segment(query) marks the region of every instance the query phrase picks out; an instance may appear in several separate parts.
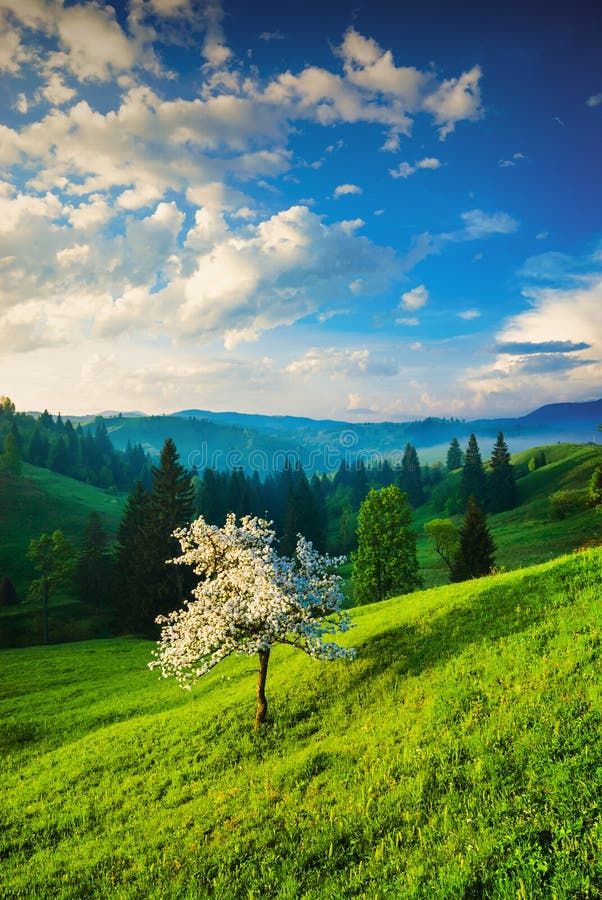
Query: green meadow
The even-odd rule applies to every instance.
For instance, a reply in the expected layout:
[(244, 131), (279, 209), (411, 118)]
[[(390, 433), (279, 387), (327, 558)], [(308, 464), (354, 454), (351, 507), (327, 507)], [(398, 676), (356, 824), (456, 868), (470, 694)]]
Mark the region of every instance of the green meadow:
[(147, 669), (153, 643), (116, 639), (2, 651), (0, 655), (0, 893), (3, 898), (284, 898), (520, 898), (593, 898), (602, 896), (602, 550), (590, 549), (532, 567), (456, 585), (438, 587), (353, 611), (356, 627), (344, 638), (359, 649), (356, 662), (317, 662), (283, 647), (274, 648), (268, 677), (269, 721), (259, 733), (252, 730), (256, 660), (230, 657), (189, 693)]

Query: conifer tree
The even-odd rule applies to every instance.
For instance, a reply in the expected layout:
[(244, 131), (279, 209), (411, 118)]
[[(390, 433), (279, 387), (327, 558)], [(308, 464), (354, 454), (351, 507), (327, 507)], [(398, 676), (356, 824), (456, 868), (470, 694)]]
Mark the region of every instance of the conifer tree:
[(115, 553), (116, 573), (113, 600), (115, 623), (120, 632), (148, 633), (151, 627), (153, 613), (147, 581), (149, 565), (149, 551), (146, 534), (149, 502), (149, 496), (142, 482), (137, 481), (128, 498), (120, 525)]
[(411, 443), (407, 443), (403, 454), (399, 482), (400, 489), (407, 494), (411, 506), (415, 508), (424, 502), (424, 496), (420, 464), (416, 450)]
[(465, 454), (464, 465), (462, 469), (461, 489), (461, 497), (463, 504), (467, 507), (470, 496), (473, 496), (476, 502), (479, 506), (484, 507), (486, 502), (487, 492), (487, 483), (479, 447), (474, 432), (470, 436)]
[(455, 559), (451, 574), (451, 582), (457, 582), (480, 577), (490, 573), (494, 565), (495, 543), (487, 524), (485, 515), (471, 494), (469, 498), (464, 521), (459, 531), (459, 549)]
[(39, 466), (46, 466), (48, 461), (49, 445), (48, 438), (43, 432), (38, 419), (35, 424), (33, 433), (30, 442), (28, 452), (28, 458), (32, 465)]
[(18, 604), (18, 596), (15, 588), (8, 576), (4, 576), (0, 582), (0, 606), (6, 606)]
[(75, 583), (78, 594), (81, 600), (94, 606), (95, 610), (107, 610), (112, 590), (113, 562), (109, 548), (109, 539), (97, 511), (91, 511), (82, 538), (82, 546), (77, 560), (75, 572)]
[(450, 443), (447, 453), (446, 465), (448, 472), (452, 471), (461, 467), (463, 462), (463, 454), (458, 439), (454, 436)]
[(281, 541), (281, 549), (283, 554), (287, 556), (293, 556), (297, 545), (298, 535), (301, 535), (315, 547), (319, 548), (322, 538), (320, 517), (310, 485), (304, 472), (295, 472), (295, 478), (288, 495), (283, 535)]
[(352, 493), (351, 502), (354, 507), (358, 509), (368, 492), (368, 480), (364, 462), (361, 458), (357, 460), (353, 469), (351, 481)]
[(177, 554), (179, 545), (173, 534), (175, 530), (189, 524), (194, 515), (194, 491), (190, 473), (181, 465), (174, 440), (167, 438), (161, 451), (159, 466), (153, 468), (153, 481), (145, 529), (149, 566), (146, 581), (152, 613), (152, 619), (180, 607), (187, 591), (182, 570), (167, 563)]
[(502, 432), (499, 432), (492, 452), (492, 456), (490, 461), (491, 471), (489, 478), (489, 510), (494, 513), (512, 509), (516, 506), (516, 484), (510, 454)]

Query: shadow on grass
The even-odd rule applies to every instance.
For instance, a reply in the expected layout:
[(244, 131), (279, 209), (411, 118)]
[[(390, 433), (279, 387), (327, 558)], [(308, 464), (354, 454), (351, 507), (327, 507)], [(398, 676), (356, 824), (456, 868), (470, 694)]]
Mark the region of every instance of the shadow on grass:
[(446, 613), (434, 612), (415, 624), (390, 628), (367, 640), (358, 648), (358, 658), (364, 662), (358, 675), (350, 680), (350, 689), (360, 681), (388, 671), (404, 676), (416, 676), (451, 659), (473, 644), (492, 644), (502, 639), (527, 630), (546, 619), (551, 611), (575, 602), (584, 590), (598, 587), (602, 581), (602, 559), (600, 555), (582, 556), (576, 555), (550, 570), (520, 577), (512, 575), (480, 589), (482, 582), (474, 581), (475, 595), (462, 600)]

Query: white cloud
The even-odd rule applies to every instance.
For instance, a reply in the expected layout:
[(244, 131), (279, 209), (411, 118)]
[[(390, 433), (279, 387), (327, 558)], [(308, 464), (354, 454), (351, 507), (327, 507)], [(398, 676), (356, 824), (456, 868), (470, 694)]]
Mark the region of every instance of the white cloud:
[(598, 313), (602, 303), (602, 281), (598, 273), (567, 289), (533, 289), (526, 294), (531, 307), (506, 321), (495, 337), (501, 349), (491, 364), (468, 372), (466, 385), (478, 396), (497, 395), (500, 403), (507, 404), (513, 396), (537, 396), (539, 404), (562, 400), (578, 400), (586, 396), (598, 396), (602, 375), (602, 321)]
[(389, 128), (385, 149), (397, 149), (400, 134), (410, 135), (414, 116), (421, 112), (428, 112), (434, 117), (441, 139), (454, 130), (456, 124), (463, 120), (475, 121), (483, 116), (479, 85), (482, 70), (477, 66), (457, 77), (439, 83), (432, 71), (422, 72), (413, 67), (396, 67), (390, 50), (383, 50), (373, 39), (365, 37), (352, 28), (346, 32), (342, 45), (335, 51), (343, 62), (343, 76), (319, 67), (309, 65), (297, 75), (287, 72), (279, 74), (263, 89), (249, 81), (246, 88), (259, 100), (280, 107), (288, 117), (310, 119), (323, 124), (363, 122), (377, 123)]
[(306, 352), (304, 356), (291, 362), (284, 370), (290, 374), (310, 377), (325, 376), (336, 379), (349, 377), (382, 376), (390, 377), (398, 374), (399, 366), (393, 360), (381, 357), (374, 357), (368, 349), (343, 349), (335, 347), (328, 348), (312, 348)]
[(403, 294), (401, 298), (400, 308), (404, 308), (410, 310), (417, 310), (423, 307), (428, 301), (429, 297), (429, 293), (425, 286), (422, 284)]
[(25, 93), (21, 92), (18, 96), (17, 100), (15, 104), (15, 108), (22, 114), (27, 114), (29, 106), (27, 97)]
[(56, 253), (57, 264), (60, 266), (67, 266), (76, 265), (84, 261), (88, 256), (90, 252), (90, 247), (86, 244), (75, 244), (74, 246), (61, 249)]
[(363, 193), (362, 188), (354, 184), (347, 183), (339, 185), (335, 188), (333, 196), (337, 199), (342, 196), (351, 195), (359, 195)]
[(458, 317), (464, 320), (468, 321), (473, 320), (480, 317), (481, 315), (480, 311), (476, 309), (472, 308), (457, 313)]
[(419, 170), (429, 169), (432, 170), (440, 168), (441, 164), (439, 159), (431, 157), (427, 157), (416, 162), (412, 165), (407, 162), (400, 162), (396, 169), (389, 169), (389, 174), (396, 179), (401, 178), (405, 179)]
[(461, 214), (465, 226), (463, 231), (446, 235), (447, 239), (460, 240), (471, 240), (483, 238), (496, 234), (510, 234), (516, 231), (519, 223), (511, 216), (505, 212), (487, 213), (479, 209), (475, 209)]
[(53, 106), (60, 106), (72, 100), (76, 95), (76, 91), (65, 84), (63, 78), (58, 73), (54, 72), (50, 75), (46, 85), (40, 90), (43, 97)]
[(439, 131), (440, 139), (444, 140), (448, 134), (454, 131), (457, 123), (463, 120), (476, 121), (484, 116), (484, 111), (481, 105), (481, 99), (479, 82), (482, 75), (481, 67), (476, 65), (469, 71), (464, 73), (458, 78), (454, 78), (444, 81), (436, 91), (425, 98), (423, 102), (423, 107), (434, 114), (436, 123), (440, 126)]

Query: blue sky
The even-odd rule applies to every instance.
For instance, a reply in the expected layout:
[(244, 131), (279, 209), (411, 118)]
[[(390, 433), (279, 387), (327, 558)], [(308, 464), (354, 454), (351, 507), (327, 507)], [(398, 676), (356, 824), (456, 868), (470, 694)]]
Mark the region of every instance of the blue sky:
[(550, 401), (595, 399), (602, 395), (602, 7), (580, 1), (554, 11), (549, 4), (510, 1), (503, 4), (432, 2), (421, 7), (380, 1), (290, 4), (209, 0), (133, 0), (129, 3), (62, 3), (49, 0), (0, 0), (0, 387), (19, 407), (75, 414), (108, 409), (167, 412), (190, 407), (364, 420), (518, 415)]

